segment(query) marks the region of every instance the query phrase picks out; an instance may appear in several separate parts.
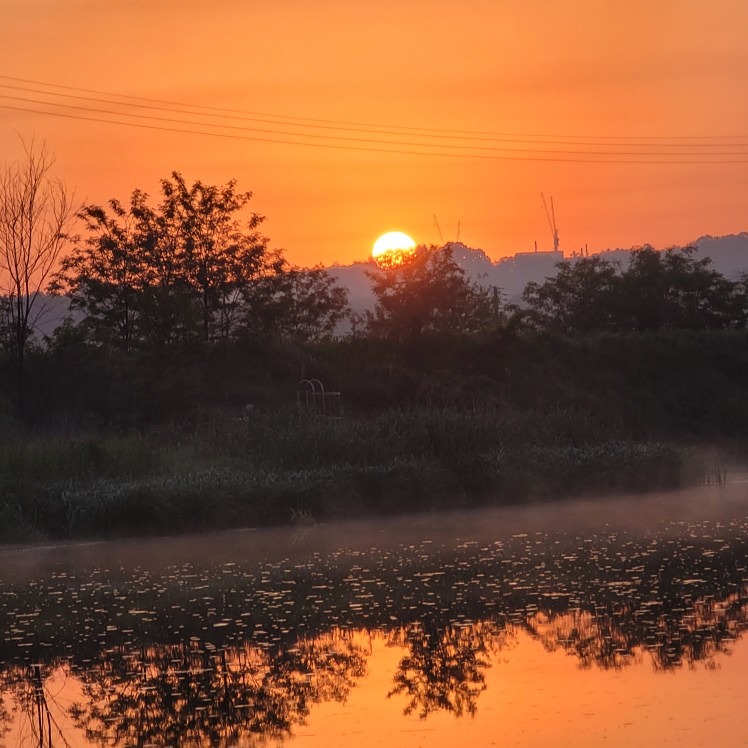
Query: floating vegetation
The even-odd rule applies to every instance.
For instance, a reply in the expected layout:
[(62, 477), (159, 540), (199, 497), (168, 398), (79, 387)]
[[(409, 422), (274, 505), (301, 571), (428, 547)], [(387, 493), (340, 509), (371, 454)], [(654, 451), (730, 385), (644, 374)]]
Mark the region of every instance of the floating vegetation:
[(548, 651), (565, 651), (586, 668), (617, 669), (648, 661), (656, 671), (714, 665), (720, 654), (729, 653), (748, 626), (748, 519), (669, 522), (644, 533), (607, 527), (587, 533), (541, 530), (495, 533), (491, 540), (460, 539), (449, 543), (423, 536), (416, 542), (373, 544), (364, 550), (341, 547), (249, 562), (240, 555), (206, 564), (184, 559), (146, 566), (140, 563), (89, 564), (68, 568), (56, 562), (22, 580), (0, 579), (0, 625), (6, 634), (0, 643), (0, 691), (15, 710), (41, 709), (46, 685), (63, 673), (80, 684), (81, 698), (67, 714), (93, 741), (132, 745), (137, 734), (153, 745), (227, 745), (247, 735), (281, 738), (303, 722), (315, 702), (344, 699), (365, 672), (369, 640), (375, 636), (404, 651), (392, 676), (390, 695), (404, 698), (404, 711), (426, 718), (436, 710), (462, 715), (476, 714), (495, 655), (508, 656), (519, 633), (532, 636)]

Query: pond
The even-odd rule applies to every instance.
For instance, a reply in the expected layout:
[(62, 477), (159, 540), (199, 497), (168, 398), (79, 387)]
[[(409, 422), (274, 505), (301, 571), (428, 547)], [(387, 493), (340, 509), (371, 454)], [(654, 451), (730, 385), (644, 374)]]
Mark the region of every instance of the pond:
[(748, 677), (748, 648), (742, 637), (748, 622), (748, 482), (738, 474), (726, 484), (679, 492), (271, 530), (245, 530), (192, 537), (0, 549), (0, 745), (55, 746), (119, 745), (447, 746), (534, 745), (746, 745), (742, 720)]

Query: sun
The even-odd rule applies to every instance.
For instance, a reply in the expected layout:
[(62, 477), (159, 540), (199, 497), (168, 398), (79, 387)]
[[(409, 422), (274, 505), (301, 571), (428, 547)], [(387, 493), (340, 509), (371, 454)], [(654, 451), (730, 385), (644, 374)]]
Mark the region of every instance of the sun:
[(390, 268), (399, 266), (403, 264), (413, 255), (416, 245), (413, 239), (405, 233), (397, 231), (391, 231), (380, 236), (373, 245), (372, 253), (372, 257), (379, 266), (383, 268)]

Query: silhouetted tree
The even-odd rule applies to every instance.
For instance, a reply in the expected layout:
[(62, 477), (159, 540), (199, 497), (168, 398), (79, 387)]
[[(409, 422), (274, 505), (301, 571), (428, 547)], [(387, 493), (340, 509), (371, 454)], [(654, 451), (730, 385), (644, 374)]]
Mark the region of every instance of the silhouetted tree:
[(64, 258), (61, 264), (62, 270), (55, 280), (54, 289), (58, 291), (65, 289), (69, 291), (72, 308), (84, 314), (83, 324), (94, 342), (128, 351), (138, 340), (142, 307), (141, 298), (145, 283), (145, 246), (149, 238), (137, 216), (147, 209), (144, 193), (136, 192), (132, 194), (130, 210), (126, 210), (116, 199), (109, 202), (109, 213), (100, 206), (87, 206), (79, 213), (89, 232), (89, 238), (70, 255)]
[(632, 252), (628, 268), (623, 275), (622, 289), (624, 302), (621, 327), (636, 330), (682, 329), (722, 329), (745, 326), (744, 300), (738, 286), (713, 269), (709, 258), (695, 259), (695, 247), (657, 251), (648, 245)]
[(139, 190), (133, 192), (127, 209), (113, 199), (107, 208), (88, 206), (81, 212), (90, 237), (65, 258), (55, 283), (58, 290), (71, 296), (73, 306), (83, 311), (93, 341), (113, 343), (128, 351), (135, 343), (166, 347), (198, 339), (228, 338), (232, 332), (243, 295), (262, 271), (269, 257), (266, 238), (258, 232), (264, 218), (252, 212), (243, 224), (238, 218), (251, 198), (251, 193), (238, 193), (234, 180), (221, 187), (205, 185), (198, 181), (189, 187), (178, 172), (161, 182), (162, 202), (155, 208), (149, 205), (147, 195)]
[(617, 264), (600, 257), (593, 257), (569, 260), (558, 264), (558, 274), (542, 283), (529, 283), (523, 292), (524, 309), (520, 311), (520, 318), (534, 327), (562, 332), (617, 331), (636, 331), (670, 329), (725, 329), (746, 327), (746, 285), (730, 281), (713, 269), (709, 258), (694, 259), (695, 249), (691, 247), (661, 251), (646, 246), (632, 251), (628, 267), (622, 271)]
[(452, 248), (448, 246), (440, 248), (419, 246), (404, 264), (387, 269), (374, 270), (369, 273), (377, 301), (374, 312), (368, 315), (369, 332), (374, 336), (398, 339), (414, 339), (427, 332), (465, 334), (476, 332), (486, 327), (495, 317), (494, 303), (490, 292), (470, 282), (462, 269), (453, 258)]
[(71, 197), (64, 183), (50, 176), (54, 160), (43, 145), (39, 150), (33, 143), (29, 147), (24, 146), (25, 158), (5, 168), (0, 174), (0, 310), (2, 314), (0, 321), (3, 342), (16, 364), (18, 410), (23, 410), (25, 382), (25, 356), (36, 327), (44, 311), (45, 305), (43, 292), (55, 268), (60, 254), (68, 238), (68, 232), (74, 213)]
[(266, 238), (258, 232), (264, 218), (252, 212), (243, 224), (239, 219), (252, 195), (238, 192), (234, 181), (219, 187), (196, 182), (191, 186), (176, 172), (161, 182), (162, 202), (153, 208), (144, 192), (133, 191), (127, 209), (114, 199), (107, 208), (91, 205), (81, 211), (89, 236), (63, 261), (55, 289), (70, 296), (73, 308), (84, 312), (83, 326), (92, 342), (115, 346), (126, 351), (139, 347), (166, 349), (197, 341), (224, 340), (239, 334), (275, 334), (307, 342), (329, 337), (347, 310), (347, 295), (321, 267), (305, 270), (290, 267), (279, 251), (269, 251)]
[(307, 269), (292, 267), (279, 255), (270, 270), (252, 283), (244, 292), (244, 328), (247, 333), (264, 337), (277, 336), (300, 342), (317, 342), (328, 339), (333, 336), (338, 325), (349, 312), (347, 291), (322, 267)]
[(577, 260), (563, 261), (557, 265), (558, 273), (543, 283), (529, 282), (523, 293), (523, 300), (527, 307), (526, 318), (533, 326), (565, 332), (613, 329), (617, 325), (617, 311), (620, 305), (621, 279), (618, 267), (613, 263), (599, 257), (587, 257)]
[(264, 218), (253, 212), (243, 226), (237, 217), (251, 199), (252, 192), (237, 193), (235, 179), (223, 187), (209, 186), (197, 181), (189, 188), (179, 172), (173, 172), (171, 180), (162, 180), (161, 187), (164, 198), (155, 219), (158, 232), (158, 242), (153, 244), (151, 268), (159, 269), (159, 263), (165, 256), (171, 261), (165, 272), (155, 272), (152, 284), (157, 287), (183, 285), (191, 294), (199, 306), (203, 339), (229, 337), (242, 294), (262, 269), (268, 254), (267, 239), (258, 232)]

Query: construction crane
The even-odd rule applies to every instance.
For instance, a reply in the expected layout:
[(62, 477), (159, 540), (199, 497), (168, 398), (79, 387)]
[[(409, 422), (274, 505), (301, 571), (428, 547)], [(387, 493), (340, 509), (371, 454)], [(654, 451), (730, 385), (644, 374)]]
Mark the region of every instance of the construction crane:
[(552, 232), (553, 240), (553, 248), (554, 252), (558, 252), (559, 248), (559, 237), (556, 222), (552, 196), (550, 199), (550, 212), (544, 195), (542, 192), (541, 194), (547, 218)]
[(438, 220), (436, 214), (433, 215), (433, 216), (436, 227), (439, 235), (440, 241), (443, 246), (444, 242), (442, 234)]

